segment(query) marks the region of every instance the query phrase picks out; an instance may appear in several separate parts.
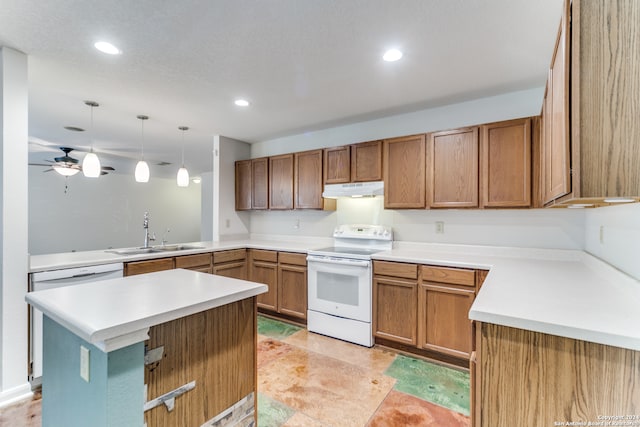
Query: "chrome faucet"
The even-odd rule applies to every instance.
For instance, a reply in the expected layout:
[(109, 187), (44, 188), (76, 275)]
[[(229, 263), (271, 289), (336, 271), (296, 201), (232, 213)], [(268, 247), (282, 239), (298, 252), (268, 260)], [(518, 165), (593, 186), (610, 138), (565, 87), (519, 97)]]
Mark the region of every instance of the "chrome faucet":
[(149, 241), (155, 241), (156, 239), (155, 233), (153, 233), (150, 237), (149, 232), (149, 213), (148, 211), (144, 213), (144, 216), (143, 227), (145, 231), (144, 244), (143, 249), (149, 248)]

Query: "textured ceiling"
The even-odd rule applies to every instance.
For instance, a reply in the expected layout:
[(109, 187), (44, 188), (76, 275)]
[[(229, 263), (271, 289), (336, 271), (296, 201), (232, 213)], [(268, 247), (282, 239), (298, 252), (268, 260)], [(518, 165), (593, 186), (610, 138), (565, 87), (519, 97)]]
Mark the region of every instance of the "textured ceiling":
[[(63, 126), (72, 125), (89, 129), (89, 109), (82, 100), (95, 100), (102, 105), (94, 111), (94, 144), (97, 152), (135, 158), (139, 153), (141, 129), (137, 114), (151, 116), (145, 124), (145, 150), (147, 159), (180, 163), (180, 124), (192, 127), (185, 135), (185, 162), (193, 174), (211, 169), (211, 135), (218, 134), (251, 142), (433, 106), (544, 85), (560, 16), (562, 0), (205, 0), (159, 0), (49, 0), (45, 1), (3, 0), (0, 9), (0, 44), (29, 54), (29, 128), (31, 161), (55, 155), (50, 148), (65, 144), (83, 150), (89, 146), (90, 134), (66, 131)], [(93, 43), (101, 38), (113, 42), (124, 54), (110, 57), (93, 49)], [(405, 51), (403, 60), (385, 64), (380, 55), (391, 46)], [(247, 98), (253, 105), (244, 109), (232, 104), (237, 97)]]

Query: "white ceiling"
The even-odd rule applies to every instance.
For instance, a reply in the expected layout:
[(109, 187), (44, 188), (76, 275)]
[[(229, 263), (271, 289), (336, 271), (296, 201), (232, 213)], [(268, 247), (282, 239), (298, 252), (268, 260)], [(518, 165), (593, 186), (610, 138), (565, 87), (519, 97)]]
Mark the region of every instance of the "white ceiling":
[[(67, 124), (89, 129), (90, 110), (82, 101), (95, 100), (102, 105), (94, 111), (94, 145), (97, 152), (137, 158), (141, 136), (139, 113), (151, 116), (145, 124), (145, 153), (148, 160), (173, 162), (173, 166), (151, 166), (152, 175), (174, 175), (180, 161), (180, 124), (191, 128), (185, 135), (185, 163), (193, 175), (211, 169), (211, 141), (214, 134), (252, 142), (460, 101), (544, 85), (559, 21), (563, 0), (139, 0), (49, 0), (45, 1), (3, 0), (0, 9), (0, 44), (29, 54), (29, 125), (31, 162), (55, 156), (52, 150), (60, 144), (86, 150), (90, 143), (90, 132), (76, 133), (63, 129)], [(93, 49), (94, 41), (109, 40), (124, 52), (118, 56), (108, 56)], [(403, 60), (386, 64), (380, 56), (389, 47), (399, 47), (404, 53)], [(107, 155), (103, 163), (117, 163), (119, 172), (132, 173), (135, 161), (121, 162)], [(232, 104), (237, 97), (249, 99), (251, 106), (243, 109)]]

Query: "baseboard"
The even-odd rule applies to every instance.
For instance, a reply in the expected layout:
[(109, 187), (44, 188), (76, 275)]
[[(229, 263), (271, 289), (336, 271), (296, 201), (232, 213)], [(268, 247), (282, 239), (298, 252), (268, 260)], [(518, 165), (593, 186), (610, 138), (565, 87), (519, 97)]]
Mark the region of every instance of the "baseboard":
[(7, 390), (0, 392), (0, 408), (4, 407), (25, 399), (31, 398), (33, 395), (30, 384), (27, 382), (17, 387)]

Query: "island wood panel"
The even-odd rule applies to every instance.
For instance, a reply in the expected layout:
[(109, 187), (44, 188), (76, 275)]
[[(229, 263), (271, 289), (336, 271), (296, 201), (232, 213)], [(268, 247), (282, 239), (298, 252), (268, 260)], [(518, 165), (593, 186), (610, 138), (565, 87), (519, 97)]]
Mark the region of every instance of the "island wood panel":
[(148, 273), (158, 271), (169, 270), (174, 268), (174, 257), (167, 257), (169, 258), (164, 258), (141, 261), (128, 262), (124, 264), (124, 276), (130, 276), (140, 274)]
[(248, 210), (252, 209), (252, 178), (251, 174), (252, 168), (252, 160), (245, 160), (235, 162), (235, 210)]
[(147, 346), (151, 349), (164, 345), (164, 356), (159, 363), (145, 366), (145, 381), (147, 385), (148, 401), (195, 380), (196, 388), (176, 398), (174, 410), (169, 413), (164, 405), (145, 412), (145, 421), (148, 427), (198, 427), (252, 392), (257, 392), (257, 381), (256, 342), (257, 332), (255, 298), (249, 298), (149, 328)]
[(640, 151), (637, 146), (640, 139), (640, 123), (638, 116), (640, 107), (640, 2), (619, 0), (603, 1), (572, 0), (572, 53), (571, 75), (572, 152), (580, 155), (573, 158), (574, 170), (579, 167), (580, 187), (578, 197), (640, 196)]
[(350, 164), (351, 164), (351, 154), (350, 146), (342, 146), (338, 147), (333, 147), (324, 149), (324, 184), (333, 184), (346, 183), (350, 182), (351, 176)]
[(384, 207), (388, 209), (403, 208), (424, 208), (426, 196), (426, 157), (425, 136), (424, 134), (384, 140), (383, 148), (385, 161), (383, 167), (384, 185)]
[(374, 336), (392, 341), (414, 346), (417, 344), (417, 333), (416, 329), (417, 321), (417, 280), (408, 280), (389, 277), (374, 276), (373, 283), (373, 319), (372, 324)]
[(290, 210), (294, 208), (293, 194), (294, 178), (294, 154), (286, 154), (282, 155), (269, 157), (269, 208), (273, 210)]
[(381, 181), (383, 178), (382, 141), (371, 141), (351, 145), (351, 182)]
[(482, 207), (529, 207), (531, 203), (531, 119), (527, 118), (489, 124), (481, 126), (481, 172)]
[(427, 181), (427, 206), (437, 208), (449, 208), (478, 207), (478, 178), (479, 154), (478, 127), (431, 133), (428, 137), (427, 152)]
[(323, 203), (322, 195), (323, 187), (323, 150), (316, 150), (294, 153), (294, 209), (323, 209)]
[(280, 257), (281, 261), (278, 267), (278, 312), (282, 314), (306, 320), (307, 316), (307, 267), (302, 265), (284, 264), (282, 260), (283, 257), (281, 252)]
[(491, 324), (482, 323), (481, 330), (480, 367), (482, 380), (480, 384), (481, 401), (478, 427), (553, 426), (555, 422), (597, 422), (600, 415), (640, 415), (640, 352), (578, 340)]
[(251, 159), (251, 209), (256, 210), (265, 210), (269, 208), (269, 186), (268, 163), (268, 158)]

